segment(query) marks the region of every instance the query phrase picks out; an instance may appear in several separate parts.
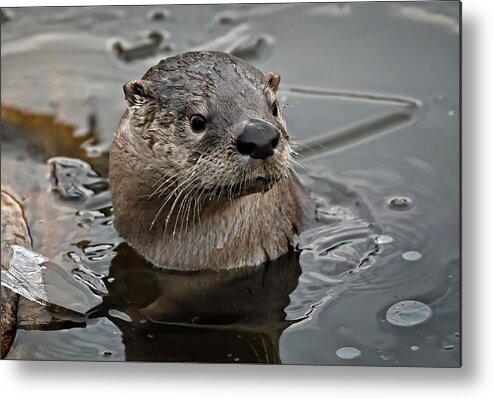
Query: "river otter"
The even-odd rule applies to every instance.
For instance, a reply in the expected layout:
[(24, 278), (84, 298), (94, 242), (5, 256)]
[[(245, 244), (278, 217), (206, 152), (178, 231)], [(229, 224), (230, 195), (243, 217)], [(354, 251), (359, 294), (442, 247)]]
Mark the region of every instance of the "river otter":
[(220, 52), (188, 52), (163, 60), (148, 70), (141, 80), (130, 81), (123, 86), (128, 107), (114, 136), (110, 154), (110, 177), (116, 227), (129, 244), (155, 266), (177, 270), (224, 269), (258, 265), (277, 258), (288, 251), (307, 219), (308, 199), (294, 173), (290, 163), (292, 153), (284, 119), (276, 97), (280, 76), (272, 72), (264, 73), (236, 57)]

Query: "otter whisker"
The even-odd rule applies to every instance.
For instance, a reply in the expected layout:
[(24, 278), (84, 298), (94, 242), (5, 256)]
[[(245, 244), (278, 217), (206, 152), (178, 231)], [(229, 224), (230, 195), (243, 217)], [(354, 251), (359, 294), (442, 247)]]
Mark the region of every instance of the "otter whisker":
[[(190, 213), (192, 209), (192, 203), (196, 202), (196, 197), (195, 199), (193, 195), (190, 195), (190, 199), (188, 203), (185, 215), (185, 234), (188, 234), (188, 229), (190, 218), (191, 217), (192, 219), (192, 227), (193, 225), (194, 211), (193, 213), (193, 210), (191, 216), (190, 214)], [(199, 180), (190, 190), (192, 194), (201, 183)], [(182, 226), (180, 228), (180, 235), (181, 237)]]
[[(199, 224), (202, 225), (202, 221), (200, 217), (200, 211), (203, 205), (207, 198), (208, 192), (208, 190), (204, 187), (206, 187), (208, 183), (212, 181), (214, 176), (210, 174), (208, 174), (207, 179), (205, 179), (202, 183), (202, 188), (199, 194), (198, 198), (196, 202), (198, 221), (199, 219)], [(201, 198), (203, 194), (206, 194), (203, 199)]]
[[(188, 184), (189, 181), (190, 180), (186, 179), (180, 183), (175, 189), (171, 191), (168, 196), (164, 199), (162, 204), (158, 210), (152, 222), (151, 223), (149, 230), (150, 231), (154, 225), (159, 215), (164, 208), (167, 203), (174, 194), (176, 194), (178, 190), (185, 185)], [(196, 167), (196, 165), (193, 166)], [(180, 196), (179, 194), (178, 197)]]
[(173, 203), (171, 208), (167, 216), (166, 220), (165, 233), (166, 231), (167, 225), (169, 220), (178, 201), (182, 194), (185, 193), (185, 196), (180, 202), (179, 208), (176, 217), (175, 224), (173, 230), (173, 236), (175, 236), (176, 232), (177, 225), (181, 211), (183, 208), (186, 199), (190, 194), (189, 190), (188, 193), (186, 190), (194, 183), (195, 179), (200, 178), (200, 175), (194, 175), (196, 176), (191, 176), (187, 182), (189, 183), (184, 187), (182, 189), (178, 195)]
[[(189, 184), (186, 185), (182, 190), (183, 192), (187, 191), (185, 197), (181, 200), (179, 208), (176, 216), (175, 225), (173, 231), (173, 235), (175, 235), (178, 223), (178, 220), (180, 220), (180, 229), (178, 236), (180, 238), (183, 226), (183, 222), (186, 221), (186, 225), (188, 225), (188, 215), (189, 211), (186, 208), (190, 208), (191, 200), (193, 199), (192, 195), (194, 188), (201, 184), (201, 180), (206, 171), (202, 171), (202, 173), (197, 174), (193, 173), (189, 180)], [(181, 219), (180, 219), (180, 215), (183, 210), (183, 215)], [(185, 212), (187, 212), (187, 215), (185, 219)], [(170, 212), (172, 212), (173, 206)]]
[(151, 186), (154, 187), (159, 184), (162, 180), (166, 178), (169, 175), (163, 174), (160, 178), (156, 180), (156, 182)]
[[(181, 197), (185, 192), (184, 190), (180, 190), (178, 194), (175, 196), (175, 200), (174, 200), (168, 213), (165, 220), (165, 224), (164, 235), (166, 234), (167, 227), (172, 215), (175, 208)], [(175, 223), (175, 227), (173, 230), (172, 235), (175, 236), (176, 228), (176, 222), (178, 221), (178, 217), (177, 216)], [(182, 202), (179, 203), (182, 204)]]
[[(178, 237), (180, 240), (184, 221), (185, 217), (185, 212), (187, 205), (187, 204), (191, 197), (190, 192), (191, 191), (187, 191), (185, 194), (184, 198), (180, 201), (180, 203), (175, 220), (175, 222), (172, 235), (175, 236), (177, 230), (178, 224), (179, 221), (180, 223), (180, 228), (178, 232)], [(183, 215), (182, 213), (183, 210)]]
[[(151, 194), (147, 195), (146, 196), (149, 201), (158, 191), (162, 191), (163, 187), (166, 189), (167, 187), (167, 183), (171, 182), (172, 180), (176, 179), (176, 176), (172, 176), (170, 177), (160, 184), (159, 185)], [(166, 177), (165, 175), (164, 177)]]
[[(201, 210), (200, 199), (205, 190), (203, 189), (204, 188), (200, 189), (197, 197), (192, 199), (194, 203), (193, 210), (191, 210), (191, 206), (189, 206), (188, 212), (192, 211), (192, 220), (196, 220), (198, 221), (199, 225), (201, 225), (200, 210)], [(191, 189), (192, 191), (196, 191), (197, 189), (198, 188), (204, 185), (204, 180), (199, 180)], [(188, 224), (189, 216), (187, 213), (187, 218), (186, 235), (188, 232)], [(195, 218), (195, 214), (197, 210), (197, 214), (196, 219)]]
[(188, 219), (189, 215), (188, 215), (191, 202), (193, 200), (193, 196), (192, 196), (194, 188), (200, 183), (200, 176), (195, 176), (194, 180), (192, 180), (188, 186), (182, 190), (187, 190), (185, 197), (182, 201), (176, 217), (175, 225), (173, 235), (175, 234), (177, 223), (180, 218), (181, 211), (183, 210), (183, 214), (181, 219), (180, 228), (178, 236), (180, 239), (183, 226), (183, 222), (186, 221), (186, 230), (188, 225)]
[[(160, 191), (158, 197), (160, 197), (162, 193), (166, 191), (170, 186), (172, 184), (177, 180), (185, 176), (185, 172), (179, 172), (181, 173), (170, 175), (172, 176), (164, 175), (157, 180), (160, 181), (164, 179), (166, 179), (166, 180), (159, 184), (159, 186), (150, 194), (145, 195), (140, 197), (146, 197), (149, 201), (154, 195)], [(157, 183), (156, 181), (153, 186), (154, 187)]]
[(290, 147), (301, 147), (311, 151), (315, 150), (314, 149), (311, 145), (306, 142), (300, 141), (298, 141), (295, 137), (294, 140), (291, 136), (290, 143), (293, 145)]
[(288, 162), (288, 163), (292, 163), (301, 167), (306, 170), (306, 166), (302, 165), (302, 164), (293, 158), (290, 158)]
[(200, 217), (200, 212), (202, 208), (202, 206), (205, 200), (205, 197), (203, 200), (201, 199), (203, 194), (207, 192), (207, 191), (204, 187), (211, 179), (210, 175), (209, 178), (202, 182), (202, 187), (197, 198), (195, 202), (194, 209), (194, 213), (197, 212), (197, 219), (199, 223), (200, 227), (202, 225), (202, 221)]
[(234, 199), (234, 195), (233, 190), (235, 187), (235, 183), (236, 179), (233, 178), (237, 176), (237, 172), (240, 168), (240, 164), (236, 164), (232, 169), (228, 177), (228, 189), (226, 193), (227, 198), (229, 203), (233, 202)]
[[(205, 172), (203, 172), (198, 174), (192, 173), (190, 177), (190, 181), (188, 185), (184, 187), (182, 191), (187, 191), (185, 196), (181, 202), (176, 216), (175, 224), (173, 232), (174, 236), (176, 231), (178, 220), (181, 221), (180, 226), (180, 230), (178, 236), (180, 239), (183, 226), (183, 222), (186, 221), (186, 228), (188, 225), (188, 215), (187, 206), (189, 209), (192, 198), (193, 200), (192, 194), (195, 186), (196, 188), (200, 183), (203, 176)], [(183, 209), (183, 216), (180, 220), (180, 215)], [(186, 218), (185, 220), (185, 214), (187, 211)], [(197, 164), (200, 160), (200, 157), (197, 162)]]

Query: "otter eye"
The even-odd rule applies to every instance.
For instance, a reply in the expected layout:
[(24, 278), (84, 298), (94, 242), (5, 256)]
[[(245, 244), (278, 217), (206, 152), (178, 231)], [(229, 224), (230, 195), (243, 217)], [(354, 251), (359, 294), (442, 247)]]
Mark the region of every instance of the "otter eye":
[(272, 115), (275, 117), (279, 116), (278, 115), (278, 106), (277, 101), (275, 101), (272, 106)]
[(194, 114), (190, 119), (190, 124), (192, 128), (193, 131), (197, 133), (204, 131), (206, 126), (206, 122), (207, 122), (205, 117), (199, 114)]

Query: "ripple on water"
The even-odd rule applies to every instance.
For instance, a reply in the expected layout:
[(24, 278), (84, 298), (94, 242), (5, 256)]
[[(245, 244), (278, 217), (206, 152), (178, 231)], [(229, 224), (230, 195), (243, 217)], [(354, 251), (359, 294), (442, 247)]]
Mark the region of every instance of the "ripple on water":
[[(125, 349), (121, 332), (117, 326), (106, 317), (89, 320), (85, 328), (73, 328), (49, 331), (37, 330), (18, 330), (16, 339), (9, 355), (13, 359), (26, 359), (25, 347), (29, 347), (28, 359), (37, 360), (65, 360), (92, 361), (96, 360), (105, 361), (120, 361), (125, 360)], [(36, 342), (35, 346), (30, 342)]]
[(386, 320), (391, 324), (401, 327), (414, 326), (425, 322), (432, 317), (432, 309), (427, 305), (415, 300), (404, 300), (393, 305), (386, 311)]
[[(290, 296), (290, 303), (285, 309), (288, 320), (298, 320), (311, 316), (316, 308), (320, 307), (346, 289), (348, 283), (359, 277), (358, 273), (372, 266), (380, 249), (380, 244), (375, 237), (381, 237), (384, 242), (392, 241), (390, 237), (380, 235), (369, 213), (365, 213), (366, 209), (363, 202), (354, 192), (336, 182), (313, 178), (318, 183), (316, 193), (321, 189), (329, 192), (323, 197), (313, 194), (316, 207), (317, 223), (302, 233), (299, 238), (298, 248), (302, 250), (299, 259), (302, 271), (297, 288)], [(326, 198), (331, 198), (330, 204)], [(359, 205), (355, 206), (356, 201)]]

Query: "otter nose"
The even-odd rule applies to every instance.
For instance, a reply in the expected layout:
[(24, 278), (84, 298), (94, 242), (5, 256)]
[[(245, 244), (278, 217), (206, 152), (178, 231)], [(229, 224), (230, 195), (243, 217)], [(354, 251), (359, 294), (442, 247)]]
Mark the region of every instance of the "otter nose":
[(248, 155), (253, 158), (258, 159), (265, 159), (274, 154), (274, 150), (277, 146), (279, 141), (279, 137), (274, 126), (260, 120), (251, 120), (245, 127), (242, 133), (237, 140), (237, 146), (238, 150), (241, 154)]

